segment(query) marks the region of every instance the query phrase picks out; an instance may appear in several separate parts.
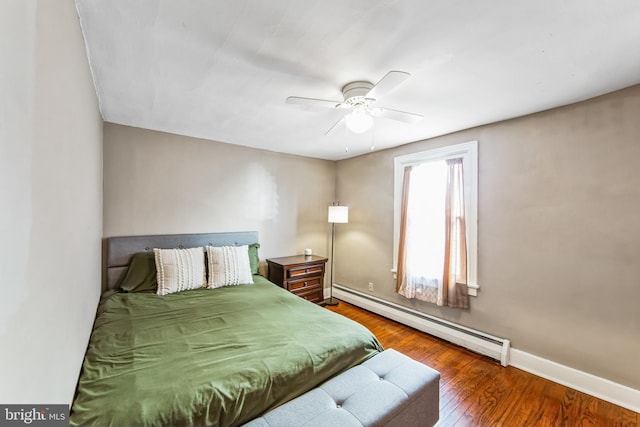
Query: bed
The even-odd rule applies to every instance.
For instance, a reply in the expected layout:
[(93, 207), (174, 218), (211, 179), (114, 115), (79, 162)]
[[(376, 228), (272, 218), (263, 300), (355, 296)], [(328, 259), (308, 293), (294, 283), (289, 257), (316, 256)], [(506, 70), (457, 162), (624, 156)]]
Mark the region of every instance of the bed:
[(161, 296), (149, 291), (123, 292), (118, 289), (119, 278), (127, 274), (132, 255), (151, 251), (155, 248), (186, 248), (212, 246), (237, 246), (255, 244), (258, 240), (257, 232), (121, 237), (105, 239), (104, 282), (106, 289), (101, 298), (70, 415), (70, 425), (140, 426), (183, 425), (233, 426), (242, 424), (308, 391), (330, 378), (375, 356), (383, 350), (376, 338), (363, 326), (298, 297), (257, 275), (252, 275), (253, 283), (209, 289), (196, 289)]

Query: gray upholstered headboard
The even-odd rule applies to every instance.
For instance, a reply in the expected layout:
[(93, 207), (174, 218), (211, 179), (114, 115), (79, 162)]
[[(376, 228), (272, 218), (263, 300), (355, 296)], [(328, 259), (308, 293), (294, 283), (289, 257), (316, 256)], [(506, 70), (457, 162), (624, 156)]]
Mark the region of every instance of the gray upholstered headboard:
[(118, 280), (128, 267), (132, 255), (138, 252), (151, 251), (155, 248), (185, 248), (205, 246), (236, 246), (255, 243), (259, 242), (257, 231), (249, 231), (245, 232), (233, 232), (190, 234), (132, 236), (107, 237), (103, 241), (103, 290), (116, 288)]

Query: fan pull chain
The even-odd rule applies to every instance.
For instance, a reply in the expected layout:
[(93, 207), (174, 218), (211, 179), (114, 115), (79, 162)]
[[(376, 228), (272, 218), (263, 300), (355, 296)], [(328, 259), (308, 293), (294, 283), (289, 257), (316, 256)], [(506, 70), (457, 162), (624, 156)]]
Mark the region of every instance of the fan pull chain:
[(345, 132), (344, 136), (345, 140), (345, 153), (348, 153), (349, 150), (348, 143), (350, 135), (349, 136), (349, 131), (346, 126), (344, 128)]
[(375, 129), (375, 119), (371, 129), (371, 142), (370, 151), (374, 151), (375, 149), (374, 135)]

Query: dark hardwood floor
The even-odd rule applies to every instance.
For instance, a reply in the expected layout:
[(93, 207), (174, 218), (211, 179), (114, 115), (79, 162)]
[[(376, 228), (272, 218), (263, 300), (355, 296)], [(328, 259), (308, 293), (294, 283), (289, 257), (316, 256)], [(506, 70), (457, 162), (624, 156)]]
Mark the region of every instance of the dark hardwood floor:
[(509, 427), (532, 426), (638, 426), (640, 415), (634, 412), (512, 367), (503, 367), (497, 362), (411, 328), (341, 301), (338, 306), (327, 306), (327, 308), (361, 323), (374, 333), (385, 348), (393, 348), (441, 372), (440, 393), (440, 420), (437, 426), (502, 426)]

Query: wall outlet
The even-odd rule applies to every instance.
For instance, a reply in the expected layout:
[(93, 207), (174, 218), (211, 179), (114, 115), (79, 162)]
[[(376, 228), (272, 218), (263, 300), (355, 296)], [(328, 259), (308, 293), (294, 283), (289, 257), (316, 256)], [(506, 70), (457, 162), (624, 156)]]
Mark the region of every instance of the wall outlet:
[(371, 292), (375, 291), (374, 290), (374, 286), (373, 282), (369, 282), (368, 285), (368, 290)]

